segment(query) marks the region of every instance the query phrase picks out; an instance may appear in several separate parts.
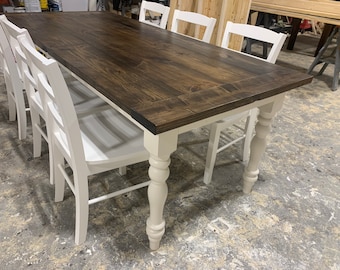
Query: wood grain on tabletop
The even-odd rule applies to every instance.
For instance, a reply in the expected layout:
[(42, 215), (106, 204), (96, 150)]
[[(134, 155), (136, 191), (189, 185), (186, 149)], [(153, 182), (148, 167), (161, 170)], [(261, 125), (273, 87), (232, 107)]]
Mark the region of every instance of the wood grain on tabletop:
[(251, 58), (211, 45), (161, 29), (139, 23), (138, 21), (109, 13), (96, 12), (94, 13), (52, 13), (30, 14), (11, 14), (6, 17), (19, 26), (27, 28), (36, 44), (112, 101), (139, 121), (155, 134), (167, 131), (250, 103), (256, 100), (272, 96), (292, 89), (310, 82), (313, 78), (306, 74)]

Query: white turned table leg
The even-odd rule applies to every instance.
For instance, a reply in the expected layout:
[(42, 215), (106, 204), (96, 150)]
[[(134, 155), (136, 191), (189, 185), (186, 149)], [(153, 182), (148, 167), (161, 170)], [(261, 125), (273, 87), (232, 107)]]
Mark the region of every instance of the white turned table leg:
[(266, 147), (266, 136), (270, 133), (271, 118), (264, 118), (260, 109), (260, 113), (258, 116), (258, 121), (255, 128), (256, 135), (254, 137), (251, 143), (251, 152), (249, 162), (243, 174), (243, 193), (250, 193), (252, 189), (253, 185), (254, 185), (258, 178), (259, 171), (258, 169), (259, 163), (264, 152)]
[(165, 231), (165, 221), (163, 217), (163, 211), (168, 192), (168, 188), (166, 182), (170, 173), (169, 166), (171, 153), (175, 151), (177, 147), (177, 133), (173, 131), (173, 132), (164, 133), (159, 135), (154, 135), (148, 132), (145, 132), (144, 139), (144, 144), (146, 148), (150, 153), (149, 164), (150, 162), (149, 175), (151, 181), (148, 190), (148, 196), (150, 208), (150, 216), (147, 220), (146, 232), (149, 238), (150, 243), (149, 243), (151, 251), (159, 248), (161, 239)]
[(148, 195), (150, 207), (150, 216), (147, 220), (147, 226), (146, 231), (149, 237), (150, 244), (150, 248), (153, 250), (158, 249), (160, 241), (165, 231), (165, 222), (163, 218), (163, 210), (164, 206), (167, 196), (168, 192), (168, 188), (166, 182), (170, 173), (169, 167), (170, 161), (170, 157), (166, 160), (161, 160), (154, 156), (151, 156), (149, 160), (150, 163), (149, 174), (151, 182), (148, 188)]
[(282, 107), (284, 95), (280, 95), (271, 103), (264, 106), (259, 107), (258, 121), (255, 128), (255, 135), (251, 143), (250, 150), (250, 158), (248, 164), (245, 169), (243, 175), (243, 193), (250, 193), (254, 185), (258, 178), (259, 172), (259, 164), (266, 147), (267, 143), (266, 138), (270, 131), (271, 127), (272, 120), (275, 115)]

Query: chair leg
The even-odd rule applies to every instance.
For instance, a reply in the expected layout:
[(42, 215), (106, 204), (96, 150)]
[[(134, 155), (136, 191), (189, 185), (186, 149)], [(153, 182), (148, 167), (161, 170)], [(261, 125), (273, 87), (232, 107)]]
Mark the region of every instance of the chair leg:
[(49, 150), (49, 167), (50, 183), (51, 185), (55, 184), (55, 176), (54, 161), (54, 157), (52, 147), (52, 143), (49, 142), (48, 146)]
[(9, 91), (8, 94), (8, 98), (9, 114), (9, 121), (15, 121), (16, 119), (16, 107), (15, 102), (12, 95), (11, 95)]
[(13, 89), (11, 83), (9, 83), (10, 79), (7, 77), (9, 76), (7, 72), (4, 72), (4, 76), (6, 87), (8, 101), (9, 111), (9, 121), (15, 121), (16, 119), (16, 105), (15, 98), (13, 93)]
[(39, 113), (38, 113), (32, 109), (31, 110), (31, 118), (32, 124), (33, 142), (33, 157), (39, 157), (41, 156), (41, 152), (42, 136), (40, 132), (39, 127), (41, 126), (40, 122), (40, 118)]
[(243, 152), (242, 159), (245, 164), (247, 164), (249, 160), (250, 154), (250, 145), (254, 134), (255, 126), (257, 120), (258, 110), (257, 108), (250, 110), (250, 114), (247, 120), (245, 128), (245, 138), (243, 142)]
[(25, 103), (23, 98), (21, 99), (17, 100), (18, 103), (16, 107), (17, 108), (17, 112), (18, 130), (18, 136), (20, 140), (24, 139), (26, 138), (27, 130), (27, 121), (26, 108)]
[(207, 153), (205, 169), (204, 174), (204, 183), (208, 185), (211, 181), (212, 176), (215, 163), (216, 159), (218, 146), (221, 132), (220, 124), (219, 126), (218, 122), (212, 124), (210, 130), (210, 135)]
[[(75, 193), (76, 209), (75, 235), (75, 240), (76, 244), (82, 244), (86, 239), (88, 224), (89, 206), (88, 181), (87, 176), (81, 173), (81, 175), (77, 174), (77, 172), (74, 172)], [(84, 181), (79, 180), (83, 179)]]
[(324, 64), (320, 70), (317, 74), (318, 76), (323, 74), (323, 73), (329, 64), (330, 63), (324, 63)]
[(55, 148), (51, 142), (53, 149), (54, 158), (53, 156), (53, 174), (55, 186), (55, 202), (58, 202), (63, 201), (64, 196), (65, 184), (65, 179), (62, 171), (64, 168), (65, 164), (63, 155), (60, 152), (57, 148), (56, 146)]
[(124, 167), (120, 167), (119, 169), (119, 173), (121, 176), (126, 175), (127, 169), (125, 165)]
[[(334, 28), (331, 34), (330, 34), (322, 48), (320, 50), (318, 54), (315, 58), (314, 60), (308, 69), (307, 72), (309, 74), (313, 71), (314, 67), (319, 64), (322, 63), (321, 58), (328, 47), (330, 43), (331, 43), (334, 36), (337, 32), (338, 31), (337, 27), (334, 27)], [(323, 71), (327, 66), (327, 65), (323, 67)]]
[(337, 37), (337, 41), (335, 57), (335, 64), (334, 68), (333, 83), (331, 88), (334, 92), (335, 91), (338, 89), (339, 80), (340, 64), (340, 31), (338, 31)]
[(17, 94), (13, 91), (13, 87), (12, 83), (7, 83), (11, 81), (9, 78), (10, 75), (6, 72), (4, 75), (7, 91), (9, 106), (9, 120), (14, 122), (15, 118), (17, 118), (18, 126), (18, 136), (20, 140), (24, 139), (26, 138), (27, 128), (27, 122), (26, 107), (23, 92)]

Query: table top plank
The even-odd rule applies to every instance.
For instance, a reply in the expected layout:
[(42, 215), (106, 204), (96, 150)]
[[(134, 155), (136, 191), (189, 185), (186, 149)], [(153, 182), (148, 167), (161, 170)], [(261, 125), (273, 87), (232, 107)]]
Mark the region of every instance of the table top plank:
[(165, 132), (199, 120), (243, 106), (258, 100), (273, 96), (311, 82), (312, 77), (306, 74), (268, 63), (167, 31), (143, 24), (131, 19), (105, 12), (68, 13), (17, 14), (7, 14), (8, 19), (19, 26), (27, 28), (36, 44), (61, 63), (133, 117), (154, 134)]

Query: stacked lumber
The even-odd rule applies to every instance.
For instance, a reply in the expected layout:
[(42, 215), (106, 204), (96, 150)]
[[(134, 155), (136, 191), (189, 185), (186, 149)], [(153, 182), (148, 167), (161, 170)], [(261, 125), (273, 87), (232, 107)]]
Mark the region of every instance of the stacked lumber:
[[(171, 25), (174, 9), (178, 9), (188, 11), (198, 12), (207, 16), (216, 18), (217, 22), (212, 36), (211, 43), (219, 46), (221, 43), (223, 34), (227, 20), (240, 23), (247, 23), (250, 9), (251, 0), (244, 0), (240, 1), (230, 0), (170, 0), (170, 10), (169, 21), (167, 29), (171, 30)], [(193, 27), (187, 25), (183, 25), (179, 32), (187, 33), (198, 31)], [(232, 41), (234, 49), (240, 48), (242, 40), (236, 38)], [(199, 32), (194, 35), (199, 37), (203, 33)]]
[(287, 16), (295, 18), (307, 19), (315, 21), (320, 22), (337, 25), (340, 25), (340, 2), (332, 0), (252, 0), (251, 5), (252, 10), (275, 14)]

